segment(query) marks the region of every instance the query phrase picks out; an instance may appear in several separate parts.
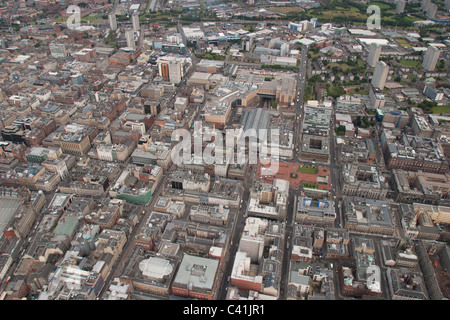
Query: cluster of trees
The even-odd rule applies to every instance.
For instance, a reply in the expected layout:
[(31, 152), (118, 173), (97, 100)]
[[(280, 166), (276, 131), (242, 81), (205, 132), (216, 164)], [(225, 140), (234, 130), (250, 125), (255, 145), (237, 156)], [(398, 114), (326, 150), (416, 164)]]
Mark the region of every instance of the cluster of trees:
[(218, 60), (225, 60), (226, 56), (220, 55), (213, 53), (205, 53), (201, 54), (199, 53), (195, 53), (196, 57), (200, 59)]
[(106, 39), (106, 43), (108, 46), (118, 48), (117, 36), (116, 35), (113, 31), (110, 31), (107, 38)]
[(345, 126), (341, 125), (339, 126), (335, 129), (336, 134), (339, 136), (344, 136), (345, 134)]
[(275, 63), (274, 65), (268, 64), (263, 64), (262, 63), (261, 68), (266, 69), (276, 69), (289, 70), (293, 71), (298, 70), (298, 67), (288, 66), (276, 65)]
[(427, 100), (423, 100), (423, 101), (417, 104), (417, 107), (421, 108), (425, 113), (431, 113), (433, 108), (437, 106), (437, 104), (438, 103)]
[(307, 78), (307, 80), (304, 93), (304, 99), (305, 101), (314, 99), (313, 89), (314, 85), (316, 82), (320, 82), (324, 83), (325, 81), (321, 79), (319, 75), (314, 75), (310, 78)]
[(345, 90), (342, 86), (338, 85), (333, 85), (327, 84), (327, 94), (328, 96), (332, 96), (333, 98), (337, 98), (345, 94)]
[(444, 59), (440, 59), (436, 66), (437, 70), (440, 71), (444, 71), (446, 68), (445, 61)]
[(274, 100), (272, 100), (271, 103), (273, 109), (277, 109), (278, 105), (278, 103)]
[(366, 116), (363, 117), (359, 116), (353, 120), (353, 123), (356, 128), (357, 127), (362, 128), (366, 128), (375, 126), (375, 121), (373, 120), (368, 120), (370, 119)]

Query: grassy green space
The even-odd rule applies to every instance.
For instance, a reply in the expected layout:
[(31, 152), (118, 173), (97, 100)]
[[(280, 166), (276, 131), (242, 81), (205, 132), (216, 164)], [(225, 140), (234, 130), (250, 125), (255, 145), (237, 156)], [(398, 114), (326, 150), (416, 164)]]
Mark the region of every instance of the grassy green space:
[(441, 114), (441, 113), (443, 114), (450, 113), (450, 105), (446, 105), (448, 106), (437, 106), (432, 108), (432, 113), (437, 114)]
[(263, 69), (274, 69), (289, 70), (294, 71), (298, 70), (298, 67), (289, 66), (285, 66), (274, 64), (262, 64), (261, 67)]
[(338, 10), (322, 10), (324, 11), (319, 10), (313, 13), (318, 19), (322, 20), (326, 20), (328, 19), (333, 21), (339, 18), (352, 18), (363, 19), (367, 20), (367, 14), (363, 14), (359, 12), (359, 10), (355, 9), (357, 10), (348, 10), (344, 11)]
[(345, 89), (340, 85), (329, 85), (331, 86), (327, 86), (327, 95), (336, 98), (345, 94)]
[(63, 16), (59, 17), (54, 20), (54, 22), (59, 23), (65, 22), (67, 21), (67, 17), (61, 17)]
[[(90, 21), (90, 23), (95, 23), (100, 22), (105, 20), (100, 17), (98, 18), (94, 18), (90, 16), (85, 16), (80, 19), (81, 22), (86, 22)], [(58, 17), (52, 22), (61, 23), (66, 23), (68, 19), (68, 17)]]
[(397, 43), (401, 45), (403, 47), (411, 47), (411, 43), (410, 45), (407, 40), (403, 39), (396, 39)]
[[(327, 65), (327, 69), (331, 69), (336, 66), (342, 68), (343, 71), (351, 71), (349, 70), (356, 67), (351, 66), (344, 62), (332, 62), (334, 63), (330, 63)], [(364, 68), (365, 64), (361, 59), (358, 59), (357, 62), (356, 68)]]
[(202, 54), (196, 53), (196, 57), (200, 59), (217, 60), (225, 60), (226, 56), (222, 55), (218, 55), (213, 53), (206, 53)]
[(320, 53), (310, 52), (309, 53), (312, 59), (320, 57)]
[(234, 3), (238, 5), (238, 6), (242, 8), (246, 6), (246, 4), (240, 1), (235, 1)]
[(116, 47), (117, 45), (117, 37), (115, 33), (111, 31), (106, 39), (105, 43), (110, 47)]
[(394, 9), (395, 7), (391, 5), (386, 3), (375, 2), (371, 2), (368, 4), (373, 5), (379, 6), (383, 13), (384, 10), (391, 10), (395, 11)]
[[(147, 14), (140, 16), (139, 20), (152, 20), (169, 19), (170, 17), (170, 15), (163, 12), (158, 12), (156, 13)], [(182, 12), (182, 8), (180, 8), (180, 13)]]
[(417, 60), (399, 60), (399, 61), (403, 66), (408, 67), (417, 67), (421, 65), (421, 61)]
[(312, 87), (313, 87), (313, 84), (308, 83), (306, 86), (304, 94), (304, 101), (312, 100), (314, 99), (314, 95)]
[(270, 8), (270, 12), (271, 11), (284, 14), (293, 13), (302, 12), (303, 10), (298, 7), (288, 6), (286, 7)]
[(317, 184), (309, 182), (303, 182), (302, 184), (304, 188), (317, 189)]
[(317, 174), (318, 170), (318, 169), (314, 167), (304, 166), (299, 166), (298, 168), (298, 172), (300, 172), (310, 174)]
[(100, 22), (105, 20), (100, 17), (101, 18), (95, 18), (88, 16), (84, 16), (86, 17), (80, 18), (81, 22), (87, 22), (89, 21), (91, 23), (95, 23)]
[[(406, 21), (412, 23), (416, 21), (419, 21), (424, 19), (419, 17), (418, 17), (411, 15), (409, 16), (407, 16), (403, 17), (404, 21)], [(414, 27), (414, 29), (418, 29), (420, 28)]]

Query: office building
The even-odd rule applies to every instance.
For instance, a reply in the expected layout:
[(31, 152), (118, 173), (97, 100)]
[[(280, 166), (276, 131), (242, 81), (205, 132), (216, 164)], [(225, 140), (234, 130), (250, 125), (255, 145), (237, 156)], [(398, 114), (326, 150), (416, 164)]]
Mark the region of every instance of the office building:
[(77, 61), (86, 62), (90, 62), (91, 60), (97, 56), (96, 50), (92, 48), (84, 48), (74, 53), (74, 55)]
[(265, 235), (264, 234), (267, 228), (268, 224), (268, 220), (266, 219), (254, 218), (252, 217), (247, 219), (243, 234), (239, 243), (239, 252), (246, 252), (248, 257), (250, 257), (252, 263), (257, 263), (261, 262), (263, 255), (265, 239)]
[(376, 63), (375, 72), (374, 70), (373, 78), (371, 83), (373, 87), (378, 88), (381, 90), (384, 88), (386, 80), (388, 76), (389, 70), (389, 68), (385, 62), (381, 61), (380, 61)]
[(426, 289), (424, 281), (422, 274), (414, 272), (404, 269), (396, 269), (388, 268), (386, 272), (387, 281), (390, 294), (393, 300), (428, 300), (428, 297), (426, 293)]
[(177, 97), (174, 103), (174, 107), (176, 111), (183, 112), (185, 111), (188, 106), (188, 98), (184, 97)]
[(164, 78), (169, 79), (170, 82), (177, 85), (181, 82), (184, 75), (184, 60), (174, 57), (168, 56), (170, 57), (165, 57), (159, 58), (157, 62), (159, 75)]
[(436, 47), (432, 46), (430, 46), (427, 50), (424, 56), (422, 65), (425, 70), (428, 71), (434, 71), (437, 62), (439, 57), (440, 51)]
[(164, 78), (169, 78), (169, 61), (158, 60), (158, 67), (159, 75)]
[(205, 205), (199, 204), (201, 205), (193, 205), (190, 210), (189, 214), (189, 218), (191, 221), (206, 224), (216, 225), (219, 226), (226, 225), (230, 214), (230, 210), (222, 205), (211, 206)]
[(166, 43), (168, 44), (162, 44), (162, 48), (161, 48), (163, 52), (173, 53), (180, 54), (186, 54), (186, 48), (184, 44), (183, 43), (177, 44), (172, 44)]
[(395, 191), (395, 197), (396, 201), (404, 203), (412, 203), (417, 202), (427, 204), (439, 204), (441, 198), (446, 199), (450, 193), (450, 176), (447, 174), (441, 174), (419, 171), (415, 172), (411, 171), (397, 170), (393, 170), (393, 178), (392, 185)]
[(376, 43), (372, 43), (370, 46), (367, 62), (370, 67), (374, 68), (376, 65), (379, 59), (381, 52), (382, 46)]
[(172, 285), (172, 293), (175, 295), (184, 297), (208, 300), (215, 300), (218, 294), (217, 285), (217, 277), (219, 269), (219, 260), (211, 259), (184, 254), (184, 255), (177, 273)]
[(173, 60), (168, 65), (169, 80), (171, 83), (178, 84), (181, 82), (183, 74), (183, 66), (182, 62)]
[(345, 228), (349, 230), (349, 232), (359, 232), (373, 234), (377, 234), (393, 236), (395, 232), (395, 226), (392, 220), (391, 210), (388, 202), (361, 198), (354, 198), (353, 203), (348, 198), (344, 198), (342, 208), (345, 218)]
[[(420, 170), (424, 172), (444, 174), (449, 171), (449, 165), (442, 149), (437, 140), (424, 136), (406, 135), (399, 141), (391, 142), (387, 142), (384, 151), (384, 158), (388, 169), (401, 169), (409, 171), (418, 171)], [(424, 131), (425, 126), (419, 122), (415, 122), (421, 126), (419, 130)]]
[(386, 196), (388, 188), (387, 182), (377, 167), (369, 164), (359, 163), (355, 164), (349, 163), (350, 164), (345, 163), (343, 170), (343, 194), (345, 195), (368, 198), (375, 199), (384, 199)]
[(428, 205), (420, 203), (415, 203), (414, 202), (413, 207), (414, 212), (420, 216), (427, 214), (432, 220), (435, 223), (450, 224), (450, 207), (442, 205), (434, 206), (436, 205)]
[(58, 43), (50, 43), (49, 47), (52, 57), (57, 58), (64, 58), (68, 56), (68, 52), (67, 52), (64, 44)]
[(324, 245), (325, 254), (326, 258), (345, 258), (349, 256), (350, 237), (347, 229), (327, 228), (325, 237), (326, 241)]
[(133, 287), (133, 291), (147, 293), (164, 297), (168, 297), (170, 293), (170, 285), (174, 278), (179, 261), (179, 257), (162, 254), (149, 251), (145, 255), (136, 250), (125, 268), (124, 275)]
[(369, 91), (369, 94), (370, 104), (372, 108), (377, 110), (378, 109), (382, 110), (386, 103), (386, 98), (385, 96), (380, 89), (375, 87), (371, 87)]
[(302, 196), (298, 198), (297, 205), (297, 211), (295, 214), (295, 221), (299, 223), (307, 223), (316, 225), (329, 226), (333, 226), (336, 218), (336, 213), (334, 203), (333, 201), (321, 200), (317, 200)]

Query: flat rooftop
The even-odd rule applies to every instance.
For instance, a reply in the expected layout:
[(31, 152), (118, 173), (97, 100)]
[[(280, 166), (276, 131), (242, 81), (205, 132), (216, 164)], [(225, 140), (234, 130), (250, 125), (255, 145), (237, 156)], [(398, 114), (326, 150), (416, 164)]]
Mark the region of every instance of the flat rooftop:
[(219, 262), (218, 260), (199, 257), (185, 254), (182, 261), (177, 274), (174, 280), (174, 284), (176, 283), (186, 285), (190, 287), (193, 286), (197, 288), (207, 289), (212, 289), (218, 268)]

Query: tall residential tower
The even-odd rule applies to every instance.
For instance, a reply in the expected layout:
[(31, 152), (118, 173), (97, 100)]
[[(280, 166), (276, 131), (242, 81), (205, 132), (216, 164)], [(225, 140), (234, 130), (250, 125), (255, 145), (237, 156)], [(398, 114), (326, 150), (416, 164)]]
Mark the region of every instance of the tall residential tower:
[(389, 72), (389, 68), (385, 62), (381, 61), (377, 62), (373, 76), (372, 83), (371, 81), (372, 86), (381, 90), (384, 88)]
[(111, 31), (112, 30), (113, 31), (117, 30), (117, 22), (115, 13), (110, 13), (108, 16), (109, 23)]
[(427, 50), (424, 56), (422, 65), (425, 70), (428, 71), (434, 71), (437, 62), (439, 57), (440, 51), (436, 47), (432, 46), (430, 46)]
[(139, 32), (140, 30), (139, 18), (139, 14), (137, 13), (133, 13), (132, 16), (132, 23), (133, 29), (135, 32)]
[(374, 68), (376, 65), (379, 59), (381, 52), (382, 47), (379, 45), (375, 43), (372, 43), (370, 46), (367, 62), (370, 67)]

